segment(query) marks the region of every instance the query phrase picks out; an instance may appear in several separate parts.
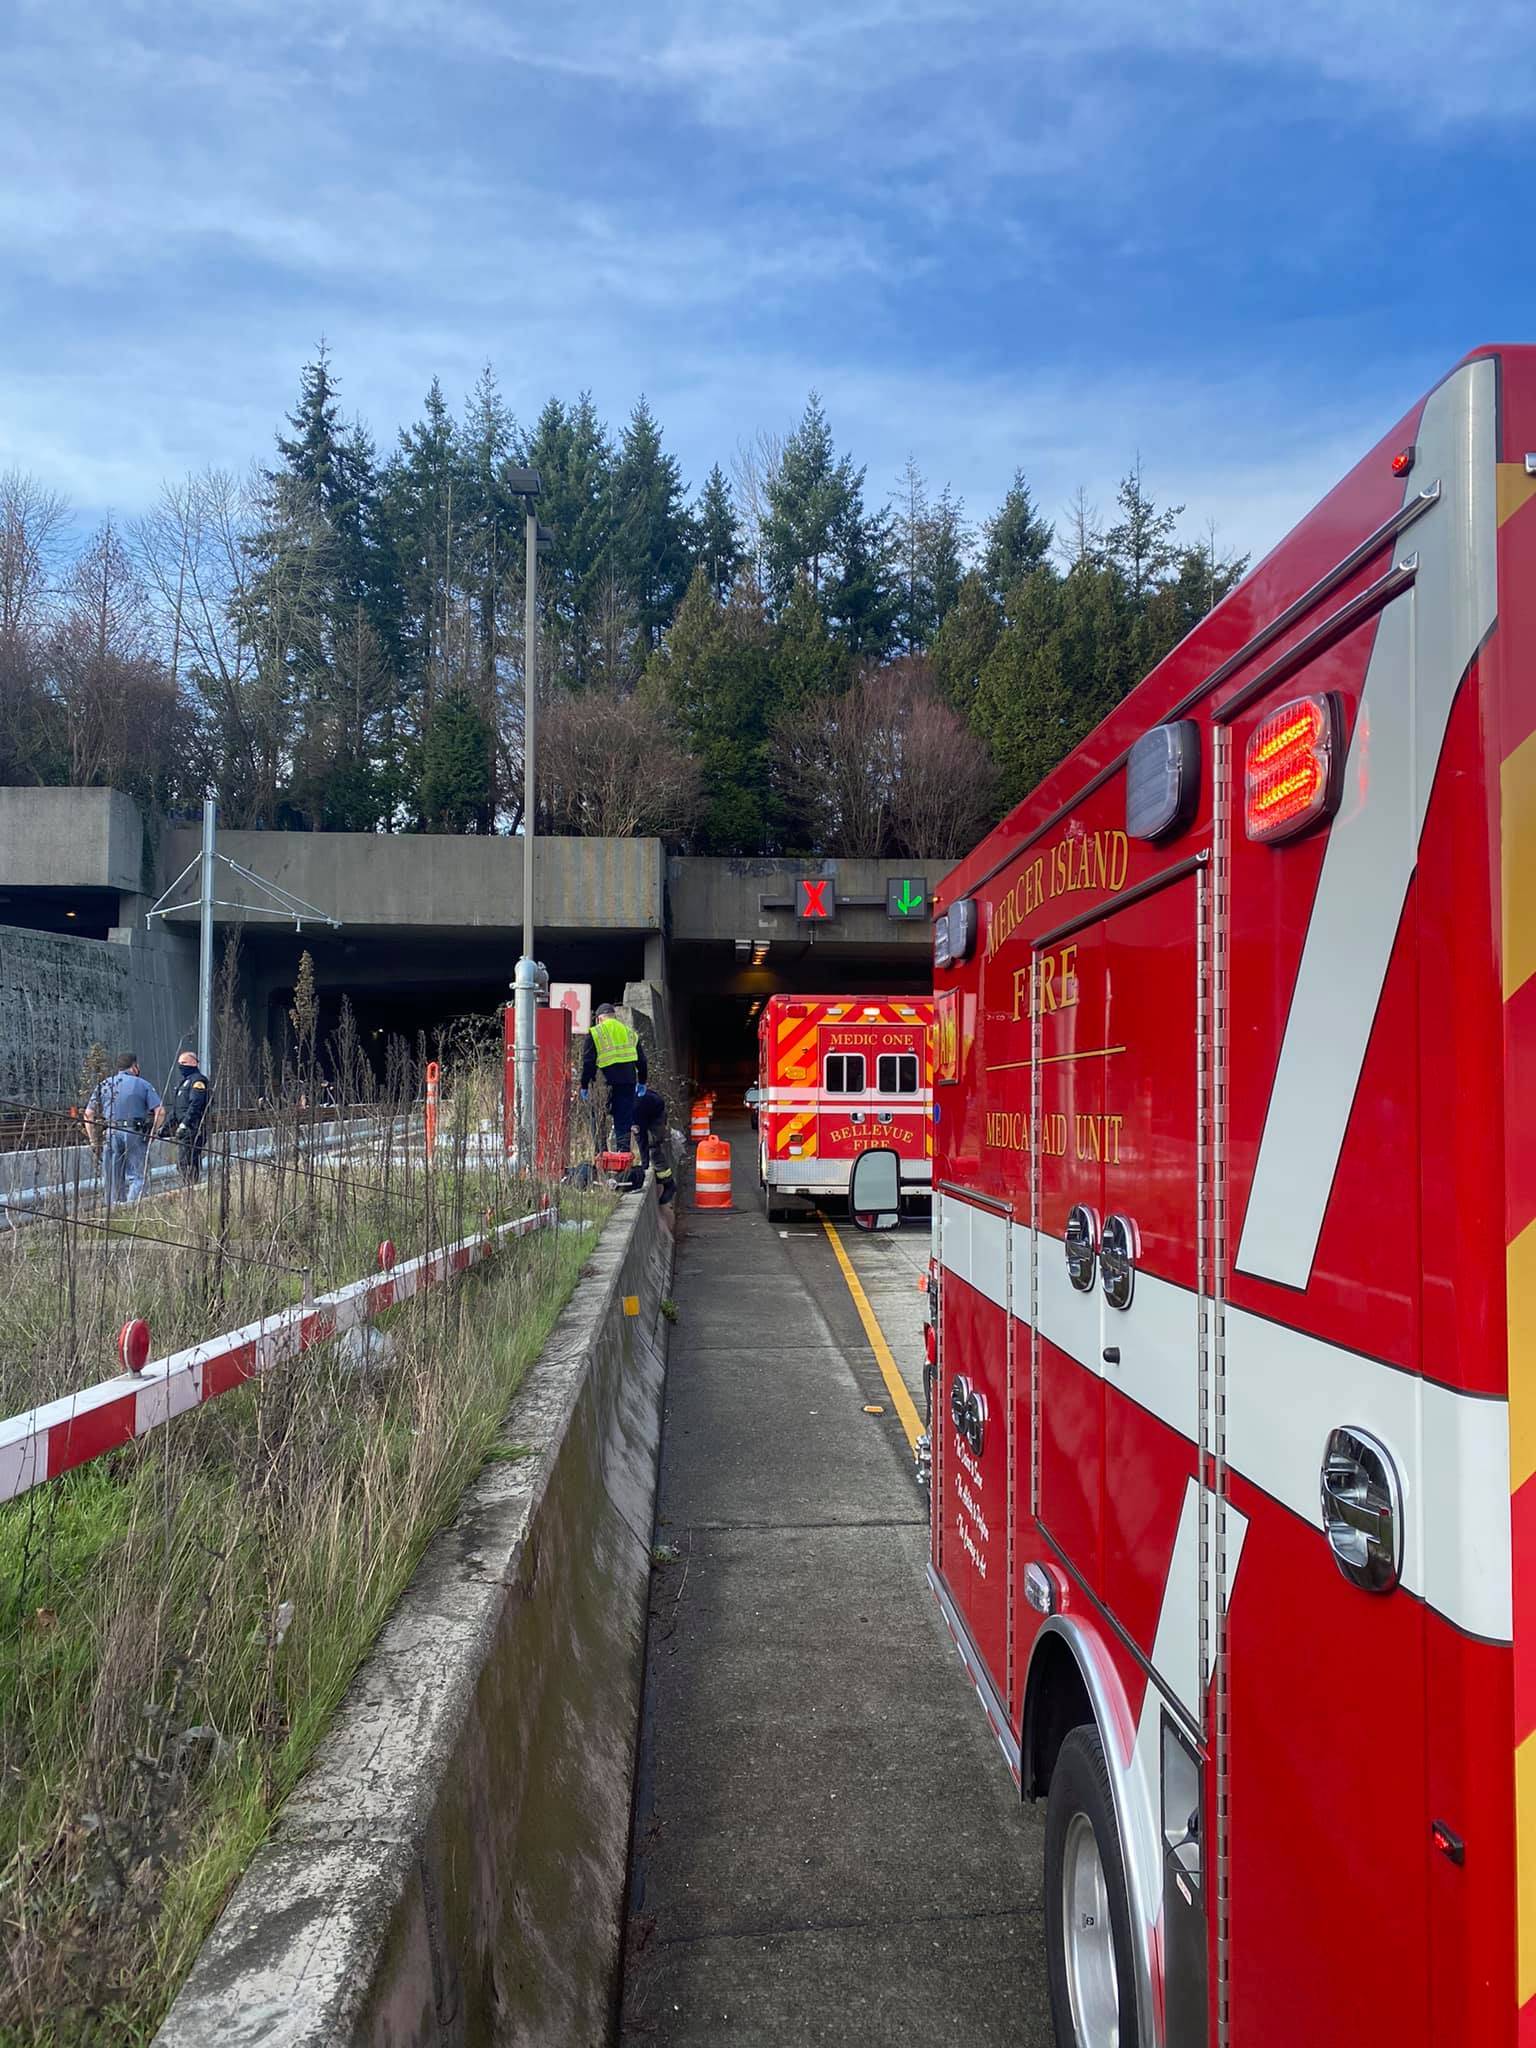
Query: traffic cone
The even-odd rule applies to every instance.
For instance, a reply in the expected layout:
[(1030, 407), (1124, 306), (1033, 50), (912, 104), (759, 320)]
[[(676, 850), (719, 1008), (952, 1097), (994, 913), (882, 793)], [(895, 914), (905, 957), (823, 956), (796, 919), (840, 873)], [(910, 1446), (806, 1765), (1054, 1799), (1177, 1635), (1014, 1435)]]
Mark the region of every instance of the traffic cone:
[(694, 1205), (696, 1209), (730, 1209), (732, 1205), (730, 1182), (730, 1146), (724, 1139), (707, 1136), (699, 1144), (696, 1160)]

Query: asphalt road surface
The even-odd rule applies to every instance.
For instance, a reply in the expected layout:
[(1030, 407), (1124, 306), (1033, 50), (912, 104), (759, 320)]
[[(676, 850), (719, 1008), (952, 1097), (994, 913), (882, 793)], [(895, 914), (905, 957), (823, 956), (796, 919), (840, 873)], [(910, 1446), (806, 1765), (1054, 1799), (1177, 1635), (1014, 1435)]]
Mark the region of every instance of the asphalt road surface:
[[(621, 2032), (623, 2044), (989, 2044), (1049, 2048), (1040, 1893), (1041, 1810), (1021, 1804), (924, 1581), (928, 1520), (901, 1417), (831, 1241), (815, 1211), (770, 1227), (757, 1200), (754, 1143), (745, 1127), (733, 1136), (734, 1210), (682, 1217), (670, 1353)], [(925, 1223), (871, 1238), (834, 1224), (900, 1375), (920, 1409)]]

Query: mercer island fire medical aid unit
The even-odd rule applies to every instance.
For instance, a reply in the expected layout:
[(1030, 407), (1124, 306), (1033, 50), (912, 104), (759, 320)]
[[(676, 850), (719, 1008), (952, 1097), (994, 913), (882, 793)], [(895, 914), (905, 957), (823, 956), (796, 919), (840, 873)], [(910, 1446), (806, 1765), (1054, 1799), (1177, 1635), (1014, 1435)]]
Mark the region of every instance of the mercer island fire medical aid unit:
[(1052, 2015), (1063, 2048), (1532, 2048), (1536, 2017), (1536, 348), (1481, 349), (1449, 374), (950, 876), (936, 896), (931, 1583), (1010, 1770), (1046, 1806), (1046, 1923)]

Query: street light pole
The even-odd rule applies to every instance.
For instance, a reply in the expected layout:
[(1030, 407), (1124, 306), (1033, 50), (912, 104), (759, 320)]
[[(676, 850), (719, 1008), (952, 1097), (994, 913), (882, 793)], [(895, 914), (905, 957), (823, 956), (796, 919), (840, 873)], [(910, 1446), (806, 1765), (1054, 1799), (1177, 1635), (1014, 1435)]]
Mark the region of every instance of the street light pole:
[(216, 849), (217, 803), (211, 798), (204, 800), (203, 814), (199, 901), (199, 987), (197, 1052), (205, 1072), (213, 1073), (212, 1021), (213, 991), (214, 868)]
[(522, 954), (517, 964), (514, 986), (516, 1133), (519, 1170), (531, 1175), (536, 1155), (536, 1029), (537, 977), (534, 953), (534, 889), (536, 838), (536, 785), (537, 579), (538, 523), (531, 491), (526, 512), (525, 624), (524, 641), (524, 755)]

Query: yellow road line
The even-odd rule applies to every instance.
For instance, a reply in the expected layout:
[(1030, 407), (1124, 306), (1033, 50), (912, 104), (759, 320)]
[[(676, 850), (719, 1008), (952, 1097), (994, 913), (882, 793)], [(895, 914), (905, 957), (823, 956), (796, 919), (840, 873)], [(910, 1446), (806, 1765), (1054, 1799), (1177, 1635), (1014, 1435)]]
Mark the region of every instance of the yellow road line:
[(840, 1238), (830, 1221), (824, 1214), (820, 1219), (832, 1246), (867, 1338), (874, 1353), (887, 1389), (910, 1444), (915, 1447), (922, 1430), (922, 1425), (911, 1396), (897, 1366), (889, 1345)]

